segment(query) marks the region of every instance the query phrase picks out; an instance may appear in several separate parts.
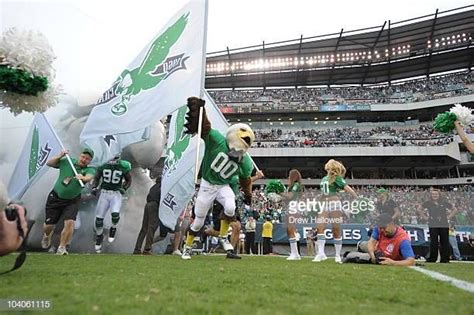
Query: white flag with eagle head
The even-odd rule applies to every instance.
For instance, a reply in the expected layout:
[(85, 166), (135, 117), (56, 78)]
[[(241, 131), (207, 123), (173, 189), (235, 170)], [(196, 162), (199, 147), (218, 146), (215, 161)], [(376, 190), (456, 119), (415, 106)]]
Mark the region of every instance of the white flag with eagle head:
[(46, 162), (61, 151), (63, 146), (43, 113), (37, 113), (34, 118), (25, 143), (10, 180), (8, 187), (8, 195), (14, 200), (20, 200), (26, 191), (47, 169)]
[(200, 96), (204, 86), (207, 18), (207, 0), (192, 0), (186, 5), (167, 23), (153, 40), (148, 44), (125, 70), (117, 78), (110, 89), (105, 92), (94, 107), (88, 119), (80, 136), (81, 143), (91, 148), (95, 155), (92, 164), (99, 165), (111, 159), (127, 145), (145, 140), (149, 131), (146, 127), (152, 125), (157, 121), (181, 107), (189, 96)]

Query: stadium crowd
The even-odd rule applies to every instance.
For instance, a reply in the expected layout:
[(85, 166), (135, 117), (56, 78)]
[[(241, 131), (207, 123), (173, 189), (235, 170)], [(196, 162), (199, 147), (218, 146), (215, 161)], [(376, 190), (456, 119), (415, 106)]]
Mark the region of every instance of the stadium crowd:
[(449, 97), (472, 94), (474, 90), (472, 73), (457, 73), (409, 81), (389, 86), (372, 86), (362, 87), (358, 86), (338, 87), (324, 87), (289, 89), (243, 90), (230, 90), (210, 91), (210, 94), (224, 112), (230, 109), (237, 113), (256, 112), (264, 112), (270, 110), (295, 110), (310, 111), (315, 109), (311, 106), (324, 105), (361, 104), (394, 103), (403, 103), (416, 102)]
[[(428, 223), (417, 215), (416, 210), (418, 206), (428, 199), (429, 188), (416, 186), (395, 186), (384, 188), (389, 192), (389, 197), (395, 201), (401, 211), (400, 224), (425, 224)], [(452, 223), (456, 225), (469, 225), (474, 224), (474, 211), (472, 211), (474, 204), (474, 192), (469, 184), (460, 186), (449, 186), (441, 188), (442, 194), (448, 202), (454, 205), (459, 211)], [(252, 208), (248, 211), (242, 211), (241, 216), (244, 223), (249, 216), (256, 218), (259, 222), (263, 222), (268, 215), (272, 218), (273, 223), (283, 223), (285, 214), (284, 203), (271, 201), (266, 195), (263, 186), (253, 190)], [(377, 208), (375, 211), (362, 211), (357, 214), (346, 214), (345, 223), (357, 223), (366, 224), (373, 221), (380, 213)], [(380, 195), (376, 191), (381, 187), (373, 186), (353, 186), (353, 188), (358, 195), (368, 199), (375, 203)], [(311, 187), (305, 187), (304, 193), (301, 198), (302, 200), (311, 199), (318, 199), (321, 194), (319, 188)]]
[(426, 125), (421, 125), (417, 128), (401, 129), (395, 129), (387, 126), (383, 127), (377, 127), (366, 131), (351, 127), (324, 129), (303, 129), (299, 130), (265, 129), (255, 129), (256, 141), (254, 147), (329, 147), (338, 146), (359, 146), (363, 145), (375, 147), (400, 146), (442, 146), (451, 143), (454, 139), (449, 135), (441, 134), (434, 130), (432, 126)]

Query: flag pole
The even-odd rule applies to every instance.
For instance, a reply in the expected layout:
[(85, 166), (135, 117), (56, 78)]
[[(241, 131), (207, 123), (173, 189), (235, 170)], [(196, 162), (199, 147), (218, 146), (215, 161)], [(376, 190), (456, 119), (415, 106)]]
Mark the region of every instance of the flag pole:
[(194, 181), (196, 185), (198, 182), (199, 165), (200, 147), (201, 137), (202, 129), (203, 111), (203, 107), (200, 107), (199, 114), (198, 130), (197, 139), (196, 151), (195, 168), (195, 172)]
[[(40, 113), (43, 117), (58, 142), (63, 150), (65, 150), (65, 149), (62, 143), (55, 130), (51, 125), (47, 118), (46, 117), (43, 113)], [(72, 162), (71, 158), (70, 158), (69, 154), (65, 154), (66, 158), (73, 171), (76, 176), (78, 175), (78, 173)], [(84, 182), (83, 184), (82, 180), (78, 180), (81, 187), (84, 187)]]
[[(200, 97), (202, 99), (204, 98), (205, 88), (204, 90), (205, 84), (205, 75), (206, 63), (207, 37), (208, 15), (208, 0), (204, 0), (204, 29), (202, 51), (202, 63), (201, 72)], [(195, 175), (194, 179), (196, 185), (198, 181), (199, 166), (200, 146), (202, 129), (203, 111), (203, 107), (200, 107), (199, 116), (198, 126), (197, 143), (196, 148), (195, 171)]]

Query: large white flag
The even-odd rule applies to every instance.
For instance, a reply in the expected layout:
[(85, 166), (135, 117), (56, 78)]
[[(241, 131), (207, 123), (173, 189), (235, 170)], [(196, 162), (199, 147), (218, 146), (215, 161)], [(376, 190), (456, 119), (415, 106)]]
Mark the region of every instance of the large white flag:
[[(167, 148), (167, 156), (165, 160), (161, 188), (161, 198), (159, 214), (159, 218), (164, 225), (173, 230), (179, 216), (194, 195), (195, 189), (194, 177), (195, 173), (195, 163), (197, 134), (192, 138), (187, 134), (184, 133), (185, 116), (187, 111), (187, 106), (183, 106), (173, 114), (170, 125)], [(222, 113), (207, 92), (204, 92), (204, 96), (206, 112), (211, 124), (212, 128), (216, 129), (225, 135), (229, 125)], [(204, 142), (200, 139), (201, 143), (200, 154), (200, 161), (204, 153)]]
[(8, 190), (9, 196), (13, 199), (21, 199), (26, 191), (47, 169), (45, 166), (47, 161), (53, 156), (59, 153), (63, 147), (46, 118), (42, 113), (37, 113), (35, 116), (29, 131), (27, 139), (21, 153), (21, 155), (16, 165), (8, 186)]
[(80, 137), (82, 143), (94, 150), (95, 155), (94, 164), (100, 164), (104, 162), (129, 144), (147, 139), (145, 127), (150, 126), (160, 119), (181, 107), (189, 96), (200, 96), (204, 82), (207, 17), (207, 0), (192, 0), (179, 11), (121, 74), (109, 90), (104, 93), (93, 109), (85, 125)]

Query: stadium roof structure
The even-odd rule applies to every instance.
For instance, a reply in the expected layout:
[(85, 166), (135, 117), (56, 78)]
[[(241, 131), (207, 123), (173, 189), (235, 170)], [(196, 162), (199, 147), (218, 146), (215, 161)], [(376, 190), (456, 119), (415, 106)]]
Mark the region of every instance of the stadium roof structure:
[(382, 25), (350, 31), (341, 30), (336, 33), (292, 40), (233, 49), (207, 54), (206, 77), (206, 89), (232, 88), (255, 88), (299, 86), (342, 85), (367, 85), (392, 83), (393, 81), (464, 69), (471, 69), (473, 65), (474, 49), (472, 37), (474, 33), (474, 4), (464, 7), (441, 12), (397, 22), (387, 21)]

